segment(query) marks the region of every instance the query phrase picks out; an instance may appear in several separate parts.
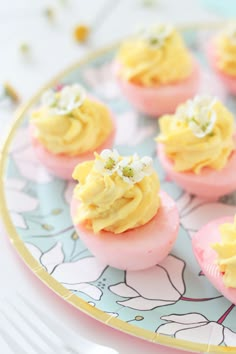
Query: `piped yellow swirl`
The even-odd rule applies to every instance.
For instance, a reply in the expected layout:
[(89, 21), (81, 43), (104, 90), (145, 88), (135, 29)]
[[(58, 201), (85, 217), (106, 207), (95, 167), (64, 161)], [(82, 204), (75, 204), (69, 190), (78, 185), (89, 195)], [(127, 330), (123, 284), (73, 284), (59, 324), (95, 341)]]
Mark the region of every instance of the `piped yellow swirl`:
[[(158, 176), (154, 171), (149, 175), (143, 176), (138, 182), (132, 183), (127, 183), (126, 177), (122, 177), (116, 172), (109, 174), (102, 174), (96, 167), (96, 161), (100, 158), (97, 154), (95, 161), (84, 162), (76, 167), (73, 174), (73, 178), (79, 182), (74, 191), (74, 197), (80, 202), (74, 222), (77, 223), (83, 223), (87, 228), (91, 229), (96, 233), (102, 230), (109, 231), (118, 234), (145, 224), (153, 218), (157, 212), (160, 204), (159, 191), (160, 188)], [(108, 163), (112, 168), (111, 160), (107, 159)], [(123, 171), (129, 172), (129, 169), (123, 168)], [(118, 161), (122, 161), (121, 156)]]
[(139, 36), (126, 40), (121, 46), (118, 55), (118, 60), (120, 64), (119, 73), (120, 77), (135, 84), (147, 87), (153, 87), (177, 82), (185, 79), (190, 76), (192, 69), (192, 59), (179, 33), (173, 28), (170, 29), (164, 38), (162, 34), (166, 29), (166, 25), (161, 25), (151, 28), (151, 34), (146, 37)]
[(217, 60), (216, 64), (219, 69), (225, 73), (231, 76), (236, 77), (236, 23), (230, 23), (218, 36), (215, 41)]
[(71, 111), (64, 114), (58, 114), (49, 107), (43, 106), (37, 111), (32, 113), (31, 121), (36, 128), (35, 134), (37, 139), (42, 143), (45, 148), (54, 154), (64, 154), (70, 156), (74, 156), (88, 152), (93, 151), (102, 144), (107, 139), (113, 128), (110, 112), (103, 104), (86, 97), (79, 107), (75, 107)]
[(233, 223), (227, 223), (220, 225), (221, 242), (213, 244), (212, 247), (217, 253), (218, 256), (217, 261), (220, 270), (223, 274), (223, 281), (226, 286), (236, 288), (236, 215)]
[[(192, 101), (187, 101), (187, 103), (178, 107), (177, 112), (173, 115), (165, 115), (159, 120), (160, 126), (160, 134), (157, 138), (157, 141), (163, 144), (165, 153), (174, 163), (174, 169), (179, 172), (192, 172), (199, 174), (204, 167), (209, 167), (218, 170), (222, 169), (226, 164), (230, 155), (235, 148), (233, 137), (234, 131), (234, 120), (233, 116), (221, 102), (217, 100), (212, 102), (211, 108), (203, 106), (200, 112), (196, 110), (191, 111), (192, 102), (196, 101), (203, 102), (205, 98), (197, 97)], [(207, 120), (209, 114), (215, 118), (213, 122)], [(189, 121), (185, 119), (189, 109)], [(204, 132), (204, 123), (206, 129)], [(210, 130), (206, 130), (210, 127)], [(195, 124), (195, 122), (200, 124)]]

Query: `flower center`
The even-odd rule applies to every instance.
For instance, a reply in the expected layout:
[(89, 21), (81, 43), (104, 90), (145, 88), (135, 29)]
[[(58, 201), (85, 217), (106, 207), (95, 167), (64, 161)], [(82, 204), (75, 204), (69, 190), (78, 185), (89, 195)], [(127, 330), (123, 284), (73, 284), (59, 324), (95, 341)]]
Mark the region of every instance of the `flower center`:
[(105, 169), (111, 170), (115, 167), (116, 163), (110, 156), (106, 161), (105, 166), (104, 165)]
[(124, 166), (122, 170), (123, 176), (127, 177), (131, 178), (129, 177), (134, 177), (134, 172), (132, 168), (128, 166)]
[(159, 44), (159, 42), (161, 42), (158, 38), (152, 37), (151, 39), (150, 37), (149, 43), (150, 45), (155, 46)]

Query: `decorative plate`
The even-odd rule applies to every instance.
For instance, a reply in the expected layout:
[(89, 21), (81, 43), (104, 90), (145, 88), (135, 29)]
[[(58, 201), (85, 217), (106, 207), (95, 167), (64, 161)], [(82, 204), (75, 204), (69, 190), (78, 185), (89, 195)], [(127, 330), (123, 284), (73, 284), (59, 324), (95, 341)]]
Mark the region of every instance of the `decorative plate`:
[[(195, 351), (226, 353), (236, 353), (236, 308), (213, 288), (199, 268), (192, 253), (191, 238), (195, 231), (211, 219), (235, 213), (236, 198), (232, 195), (226, 197), (217, 202), (207, 202), (187, 194), (168, 179), (161, 167), (156, 156), (154, 139), (158, 131), (157, 120), (150, 119), (134, 110), (119, 91), (112, 75), (112, 62), (117, 47), (113, 47), (97, 52), (63, 72), (42, 90), (19, 112), (4, 144), (0, 169), (1, 177), (1, 210), (11, 241), (24, 260), (36, 275), (66, 301), (102, 322), (133, 335), (168, 346)], [(69, 205), (74, 183), (57, 179), (48, 173), (35, 157), (29, 141), (28, 132), (28, 122), (30, 111), (38, 102), (42, 93), (47, 87), (80, 82), (94, 95), (108, 104), (116, 117), (117, 125), (116, 148), (123, 154), (138, 153), (152, 156), (161, 181), (162, 188), (176, 200), (181, 215), (181, 225), (178, 239), (171, 254), (162, 263), (148, 270), (137, 272), (122, 271), (100, 264), (85, 247), (74, 230), (70, 216)], [(204, 55), (202, 43), (206, 43), (208, 34), (205, 30), (187, 28), (182, 31), (187, 43), (202, 65), (202, 82), (201, 93), (208, 93), (216, 95), (226, 100), (227, 105), (236, 115), (236, 107), (234, 98), (226, 94), (208, 67)]]

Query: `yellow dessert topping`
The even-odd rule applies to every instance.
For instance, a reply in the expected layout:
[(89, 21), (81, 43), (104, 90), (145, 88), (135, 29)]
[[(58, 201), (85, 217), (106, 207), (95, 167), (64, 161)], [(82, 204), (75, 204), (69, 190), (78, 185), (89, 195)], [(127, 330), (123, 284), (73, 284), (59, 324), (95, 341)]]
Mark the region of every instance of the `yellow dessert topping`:
[(223, 273), (223, 281), (226, 286), (236, 288), (236, 215), (233, 223), (227, 223), (220, 225), (221, 242), (213, 244), (212, 247), (217, 253), (218, 256), (217, 263), (221, 272)]
[(216, 40), (216, 47), (217, 61), (216, 63), (217, 67), (225, 73), (232, 76), (236, 76), (236, 22), (232, 22), (222, 31)]
[(64, 154), (69, 156), (73, 156), (88, 152), (93, 151), (104, 142), (112, 131), (112, 121), (110, 117), (110, 113), (104, 105), (87, 97), (83, 89), (79, 85), (65, 86), (61, 91), (57, 92), (50, 90), (45, 93), (42, 99), (42, 107), (37, 111), (32, 114), (31, 121), (36, 128), (36, 137), (43, 145), (46, 149), (55, 154)]
[(75, 27), (74, 32), (74, 37), (77, 42), (84, 43), (88, 38), (90, 30), (88, 26), (84, 25), (79, 25)]
[(121, 157), (116, 150), (105, 150), (99, 155), (95, 153), (95, 160), (82, 163), (76, 167), (73, 174), (73, 178), (79, 182), (74, 191), (74, 197), (80, 202), (74, 223), (83, 223), (87, 228), (92, 229), (94, 233), (104, 230), (118, 234), (145, 224), (151, 220), (155, 215), (160, 205), (159, 190), (160, 188), (158, 176), (154, 171), (152, 165), (152, 159), (149, 157), (140, 158), (137, 154), (129, 157)]
[(166, 155), (173, 161), (175, 170), (179, 172), (191, 171), (199, 175), (203, 167), (209, 167), (218, 170), (222, 169), (226, 164), (231, 153), (234, 149), (233, 132), (234, 134), (234, 119), (232, 114), (225, 108), (221, 102), (213, 98), (202, 96), (196, 96), (193, 100), (189, 100), (184, 104), (180, 105), (174, 115), (166, 115), (160, 118), (160, 134), (157, 138), (157, 141), (163, 144)]
[(192, 62), (191, 57), (180, 35), (172, 26), (161, 24), (146, 29), (138, 36), (129, 39), (121, 45), (118, 55), (118, 60), (121, 66), (119, 75), (124, 79), (138, 85), (150, 87), (173, 83), (180, 81), (189, 77), (192, 71)]

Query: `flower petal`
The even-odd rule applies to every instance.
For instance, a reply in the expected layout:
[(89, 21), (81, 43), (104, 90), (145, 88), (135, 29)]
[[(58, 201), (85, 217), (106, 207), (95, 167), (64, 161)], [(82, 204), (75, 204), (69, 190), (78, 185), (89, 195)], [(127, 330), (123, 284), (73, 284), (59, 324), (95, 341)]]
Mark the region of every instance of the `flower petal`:
[(143, 310), (143, 311), (147, 310), (151, 310), (157, 307), (166, 306), (166, 305), (170, 305), (175, 302), (171, 302), (159, 300), (151, 300), (143, 298), (140, 296), (138, 297), (132, 298), (128, 300), (122, 301), (118, 301), (117, 303), (123, 306), (138, 310)]
[(178, 258), (171, 255), (169, 255), (161, 264), (161, 265), (167, 272), (173, 285), (181, 295), (185, 292), (185, 287), (183, 275), (184, 270), (185, 266), (185, 262), (182, 260)]
[(179, 339), (187, 340), (189, 341), (201, 343), (205, 343), (211, 345), (219, 345), (222, 343), (223, 339), (223, 326), (217, 323), (213, 322), (209, 322), (208, 324), (200, 326), (193, 328), (182, 330), (176, 333), (175, 337)]
[(181, 324), (198, 324), (207, 323), (209, 322), (207, 318), (202, 315), (198, 313), (191, 313), (187, 314), (179, 315), (174, 314), (165, 316), (162, 316), (161, 319), (164, 320)]
[(68, 182), (67, 182), (64, 193), (64, 197), (67, 204), (70, 204), (74, 188), (76, 184), (74, 181), (70, 181)]
[(22, 176), (30, 180), (40, 183), (46, 183), (50, 182), (53, 178), (38, 162), (35, 155), (34, 151), (30, 143), (26, 144), (25, 144), (23, 148), (16, 150), (12, 153), (12, 156), (17, 167)]
[(236, 345), (236, 332), (234, 332), (228, 328), (226, 326), (224, 329), (224, 341), (227, 346), (230, 346), (235, 347)]
[(24, 180), (19, 179), (15, 178), (8, 178), (5, 182), (6, 189), (7, 188), (14, 190), (21, 191), (25, 186), (27, 182)]
[(135, 290), (142, 296), (148, 299), (167, 301), (171, 301), (176, 302), (180, 297), (179, 292), (175, 289), (170, 280), (167, 271), (159, 265), (149, 268), (149, 269), (137, 272), (131, 272), (127, 271), (126, 276), (126, 284)]
[[(146, 138), (154, 134), (155, 130), (155, 126), (151, 125), (143, 126), (142, 129), (138, 129), (138, 116), (135, 112), (129, 111), (130, 112), (121, 113), (123, 114), (119, 115), (117, 121), (116, 120), (117, 128), (116, 138), (115, 141), (116, 145), (125, 145), (132, 146), (136, 145), (141, 142)], [(129, 122), (129, 129), (127, 129), (127, 122)]]
[(47, 171), (47, 170), (37, 163), (35, 162), (33, 163), (29, 161), (25, 161), (17, 158), (15, 161), (16, 164), (22, 177), (24, 177), (29, 180), (36, 182), (40, 184), (48, 183), (53, 180), (53, 178)]
[(198, 230), (207, 223), (211, 221), (212, 219), (216, 219), (222, 217), (222, 215), (233, 216), (235, 213), (235, 206), (226, 205), (221, 203), (208, 203), (199, 206), (193, 209), (187, 214), (183, 217), (182, 216), (181, 221), (183, 225), (186, 229), (196, 230), (197, 231)]
[(97, 287), (94, 285), (85, 283), (73, 284), (67, 284), (63, 283), (64, 287), (65, 287), (69, 290), (74, 291), (79, 291), (87, 295), (93, 299), (96, 300), (100, 300), (103, 294), (101, 290)]
[(7, 189), (6, 191), (7, 201), (8, 207), (10, 211), (13, 211), (18, 213), (31, 211), (35, 209), (38, 205), (38, 200), (30, 196), (25, 193), (14, 190)]
[(27, 229), (27, 224), (26, 224), (24, 219), (23, 216), (15, 212), (12, 212), (10, 211), (11, 218), (13, 223), (15, 227), (18, 227), (23, 229)]
[(183, 193), (180, 198), (176, 200), (177, 206), (180, 213), (183, 216), (190, 212), (198, 206), (200, 206), (204, 204), (207, 204), (207, 202), (197, 197), (191, 196), (191, 195), (187, 193)]
[(27, 243), (26, 241), (25, 245), (33, 257), (39, 262), (40, 262), (40, 258), (42, 254), (41, 250), (37, 247), (34, 245), (30, 243)]
[(129, 297), (129, 298), (138, 296), (139, 294), (133, 289), (128, 286), (124, 283), (118, 283), (118, 284), (110, 286), (109, 289), (112, 292), (117, 295), (124, 297)]
[(41, 256), (41, 262), (46, 268), (49, 274), (50, 273), (51, 273), (55, 267), (56, 266), (60, 264), (64, 261), (64, 253), (62, 249), (62, 245), (61, 242), (58, 242), (50, 249)]
[[(199, 94), (203, 94), (207, 91), (209, 95), (214, 95), (224, 102), (226, 99), (226, 92), (224, 88), (221, 83), (214, 74), (208, 70), (205, 70), (205, 68), (202, 68), (201, 73), (201, 77), (202, 77), (200, 85), (198, 90)], [(199, 39), (199, 42), (203, 43), (205, 42), (202, 37), (202, 39)]]
[(181, 330), (188, 329), (196, 327), (196, 324), (183, 324), (171, 322), (167, 323), (166, 323), (159, 326), (156, 331), (157, 333), (166, 335), (173, 336), (179, 331)]
[(14, 136), (14, 140), (12, 146), (11, 144), (10, 152), (12, 153), (16, 152), (20, 153), (20, 151), (26, 147), (28, 144), (29, 146), (29, 134), (28, 127), (23, 127), (18, 129), (16, 135)]
[(87, 257), (74, 262), (62, 263), (56, 267), (52, 274), (54, 278), (61, 282), (69, 284), (74, 284), (94, 281), (98, 279), (105, 270), (107, 266), (101, 263), (99, 263), (95, 257)]
[(113, 63), (109, 62), (95, 68), (88, 68), (84, 70), (83, 74), (84, 78), (94, 91), (98, 94), (107, 99), (113, 99), (117, 98), (120, 94), (120, 93), (119, 89), (114, 80), (112, 80), (113, 74)]

